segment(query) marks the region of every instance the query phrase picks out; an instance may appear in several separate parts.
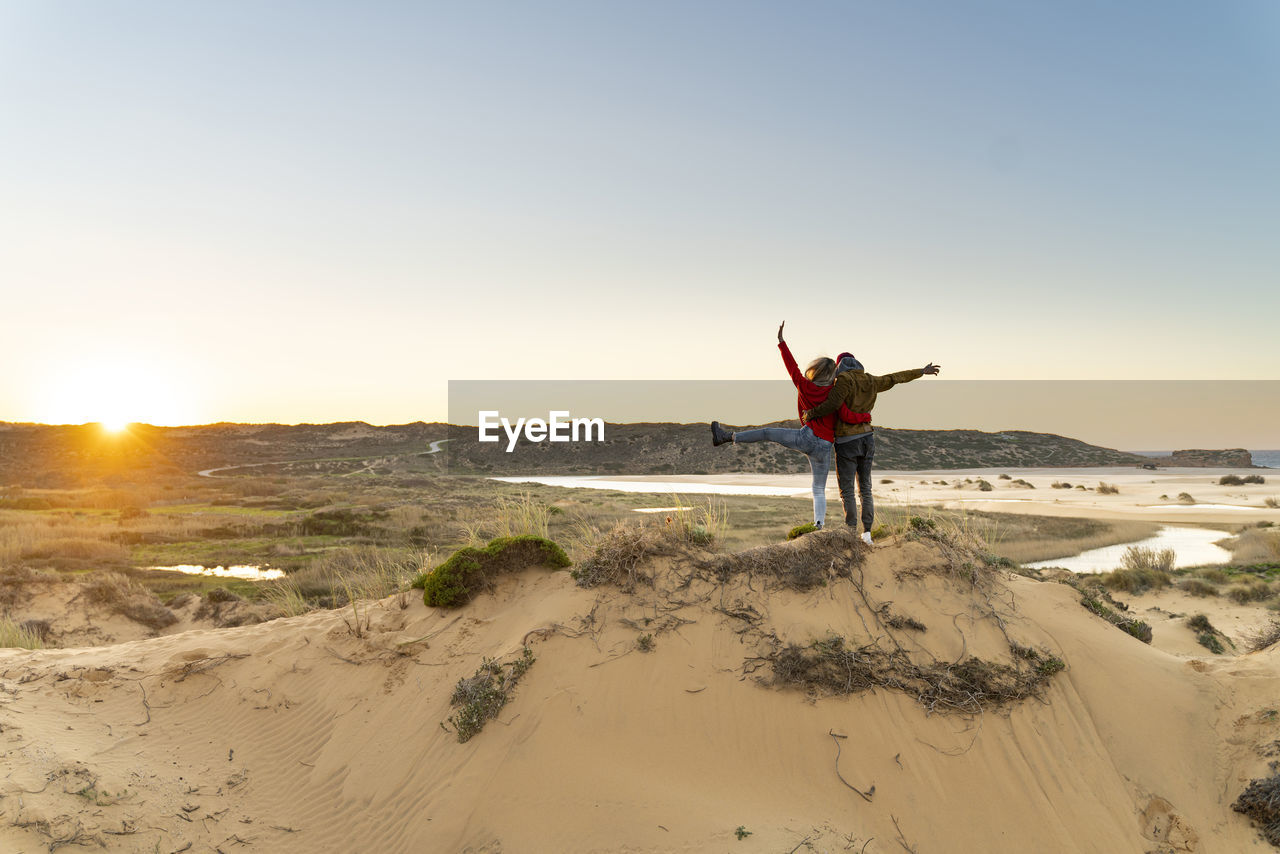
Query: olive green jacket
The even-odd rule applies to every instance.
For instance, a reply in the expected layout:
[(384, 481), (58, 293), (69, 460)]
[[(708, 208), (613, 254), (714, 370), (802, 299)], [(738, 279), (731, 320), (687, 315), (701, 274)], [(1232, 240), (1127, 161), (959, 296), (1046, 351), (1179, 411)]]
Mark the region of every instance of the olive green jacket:
[[(900, 383), (909, 382), (924, 375), (923, 369), (916, 368), (883, 376), (870, 375), (864, 371), (852, 370), (844, 372), (836, 378), (833, 388), (823, 403), (805, 413), (806, 421), (837, 411), (842, 402), (854, 413), (870, 413), (874, 407), (878, 393), (885, 391)], [(858, 435), (873, 431), (870, 423), (853, 424), (837, 419), (835, 427), (837, 442), (840, 437)]]

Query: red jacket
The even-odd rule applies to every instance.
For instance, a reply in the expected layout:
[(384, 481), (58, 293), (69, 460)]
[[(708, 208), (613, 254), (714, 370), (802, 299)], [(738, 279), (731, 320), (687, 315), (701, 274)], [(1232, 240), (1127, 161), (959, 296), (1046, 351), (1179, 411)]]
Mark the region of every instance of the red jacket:
[[(801, 372), (785, 341), (780, 341), (778, 345), (785, 365), (798, 393), (797, 405), (801, 420), (804, 421), (803, 413), (825, 401), (834, 386), (821, 386), (814, 383)], [(816, 436), (833, 443), (835, 438), (834, 428), (838, 419), (843, 418), (856, 422), (857, 415), (851, 412), (842, 404), (839, 410), (812, 420), (807, 424)]]

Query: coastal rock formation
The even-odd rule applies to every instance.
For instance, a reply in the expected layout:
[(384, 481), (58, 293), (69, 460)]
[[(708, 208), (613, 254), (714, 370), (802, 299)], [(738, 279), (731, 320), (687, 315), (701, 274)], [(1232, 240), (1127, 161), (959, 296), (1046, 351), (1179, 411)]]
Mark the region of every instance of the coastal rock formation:
[(1254, 467), (1250, 451), (1240, 448), (1234, 449), (1209, 450), (1201, 449), (1174, 450), (1166, 465), (1173, 467), (1248, 468)]

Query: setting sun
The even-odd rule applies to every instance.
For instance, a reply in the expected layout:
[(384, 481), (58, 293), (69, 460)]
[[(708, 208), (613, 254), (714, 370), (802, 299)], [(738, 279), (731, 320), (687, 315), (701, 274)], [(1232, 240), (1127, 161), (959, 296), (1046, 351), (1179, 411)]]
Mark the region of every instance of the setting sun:
[(52, 373), (43, 385), (42, 420), (51, 423), (76, 424), (99, 422), (106, 432), (118, 433), (131, 423), (178, 424), (191, 421), (191, 414), (184, 398), (177, 390), (177, 383), (152, 361), (119, 356), (81, 362)]

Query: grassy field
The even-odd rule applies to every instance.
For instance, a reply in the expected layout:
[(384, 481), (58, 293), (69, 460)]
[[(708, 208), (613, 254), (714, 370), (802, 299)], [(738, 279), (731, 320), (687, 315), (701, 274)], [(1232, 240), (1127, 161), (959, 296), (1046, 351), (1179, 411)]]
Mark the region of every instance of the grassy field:
[[(479, 477), (431, 475), (348, 477), (337, 475), (257, 475), (248, 468), (238, 477), (198, 478), (152, 486), (54, 490), (9, 488), (0, 493), (0, 567), (22, 567), (73, 575), (115, 570), (141, 581), (167, 600), (181, 593), (226, 587), (250, 598), (287, 593), (317, 604), (341, 604), (352, 591), (355, 576), (378, 576), (372, 593), (431, 568), (458, 548), (507, 534), (534, 533), (558, 541), (575, 561), (585, 557), (605, 533), (619, 524), (663, 525), (679, 514), (695, 512), (714, 520), (718, 550), (735, 551), (784, 540), (789, 529), (812, 520), (809, 497), (726, 496), (707, 498), (504, 483)], [(944, 519), (983, 539), (992, 553), (1019, 563), (1065, 556), (1090, 548), (1138, 540), (1155, 532), (1156, 524), (976, 512), (946, 513), (929, 508), (893, 507), (883, 509), (877, 521), (888, 529), (904, 526), (911, 515)], [(286, 583), (240, 581), (148, 569), (176, 565), (273, 567), (287, 572)], [(829, 503), (829, 525), (843, 525), (839, 500)], [(638, 508), (685, 508), (656, 513), (636, 513)]]

